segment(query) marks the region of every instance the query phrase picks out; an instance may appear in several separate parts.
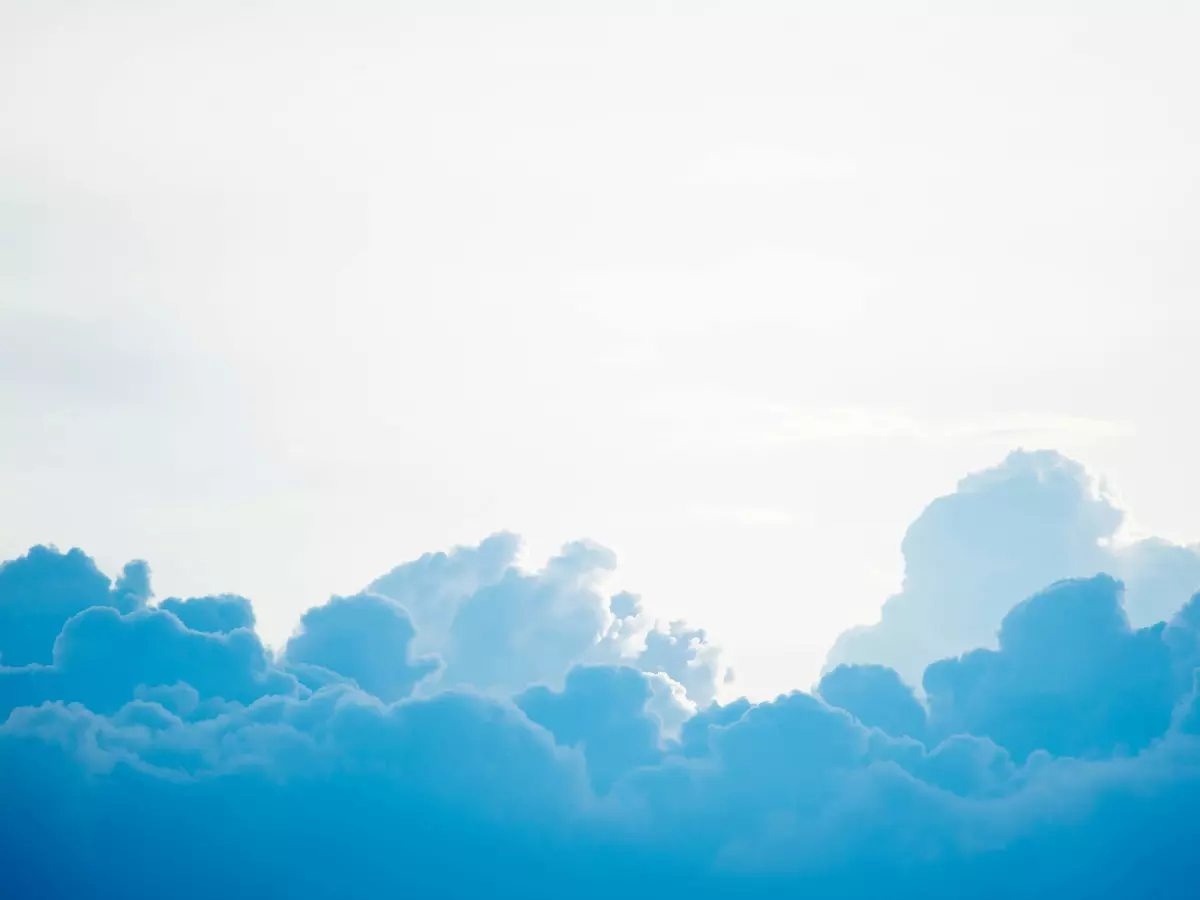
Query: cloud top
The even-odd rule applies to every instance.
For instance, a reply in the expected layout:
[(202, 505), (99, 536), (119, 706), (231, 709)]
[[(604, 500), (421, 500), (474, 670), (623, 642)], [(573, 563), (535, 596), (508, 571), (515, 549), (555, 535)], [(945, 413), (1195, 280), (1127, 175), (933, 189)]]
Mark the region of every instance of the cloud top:
[[(257, 639), (251, 603), (235, 595), (153, 601), (148, 566), (134, 562), (111, 582), (82, 551), (37, 547), (0, 570), (0, 895), (19, 897), (118, 896), (124, 898), (430, 896), (622, 897), (1189, 897), (1200, 871), (1189, 837), (1200, 800), (1200, 595), (1154, 625), (1131, 622), (1123, 582), (1097, 568), (1126, 558), (1100, 545), (1120, 518), (1111, 503), (1084, 490), (1082, 470), (1053, 455), (1031, 454), (969, 479), (926, 511), (905, 540), (911, 576), (865, 647), (884, 647), (921, 621), (937, 626), (906, 663), (994, 626), (983, 644), (948, 653), (921, 671), (920, 695), (899, 671), (876, 662), (838, 664), (811, 694), (795, 691), (764, 703), (712, 701), (728, 670), (702, 630), (651, 620), (636, 595), (603, 592), (613, 554), (587, 541), (568, 545), (539, 572), (516, 567), (516, 539), (507, 534), (401, 565), (362, 591), (307, 611), (283, 650), (273, 654)], [(1170, 566), (1143, 584), (1175, 587), (1192, 563), (1164, 544), (1137, 551)], [(1066, 567), (1074, 576), (1039, 585), (1000, 610), (1007, 594)]]

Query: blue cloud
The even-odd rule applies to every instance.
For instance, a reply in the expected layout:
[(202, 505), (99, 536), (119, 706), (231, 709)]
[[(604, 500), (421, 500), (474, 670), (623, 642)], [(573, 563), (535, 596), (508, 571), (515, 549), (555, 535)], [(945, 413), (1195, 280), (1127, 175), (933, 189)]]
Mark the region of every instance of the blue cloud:
[(877, 728), (894, 737), (908, 737), (924, 741), (927, 725), (925, 709), (895, 671), (879, 665), (840, 665), (821, 679), (817, 692), (820, 697), (832, 705), (848, 711), (865, 725)]
[(980, 650), (932, 665), (923, 676), (931, 713), (930, 731), (935, 737), (966, 733), (989, 737), (1021, 759), (1040, 749), (1061, 756), (1107, 756), (1119, 749), (1128, 752), (1141, 750), (1165, 732), (1180, 695), (1168, 644), (1162, 639), (1163, 625), (1132, 630), (1121, 604), (1121, 585), (1106, 575), (1060, 582), (1017, 605), (1000, 624), (998, 650)]
[(254, 633), (243, 628), (223, 635), (190, 630), (170, 612), (146, 608), (126, 615), (110, 606), (94, 606), (68, 619), (55, 642), (52, 665), (34, 664), (22, 667), (0, 667), (0, 713), (45, 701), (77, 702), (98, 713), (113, 713), (135, 697), (138, 689), (186, 684), (196, 691), (200, 701), (248, 703), (270, 694), (295, 694), (299, 686), (295, 678), (277, 668)]
[(608, 600), (598, 589), (598, 581), (615, 567), (615, 556), (607, 549), (585, 542), (570, 544), (541, 571), (531, 575), (509, 568), (500, 580), (477, 591), (461, 603), (452, 622), (444, 655), (446, 683), (512, 692), (534, 683), (561, 681), (573, 664), (584, 658), (603, 636), (610, 619)]
[(51, 662), (55, 641), (66, 622), (76, 614), (95, 606), (110, 606), (125, 613), (143, 607), (149, 595), (148, 570), (143, 563), (130, 563), (115, 586), (97, 568), (91, 558), (76, 548), (63, 554), (53, 547), (37, 546), (20, 558), (0, 564), (0, 664), (11, 666)]
[(189, 629), (208, 633), (221, 634), (240, 629), (254, 629), (256, 622), (252, 605), (248, 599), (237, 595), (218, 595), (185, 599), (169, 598), (159, 604), (159, 608), (171, 612)]
[(560, 745), (582, 749), (593, 788), (606, 792), (618, 777), (639, 767), (651, 765), (661, 760), (664, 754), (663, 722), (651, 709), (654, 694), (649, 678), (643, 673), (628, 667), (578, 667), (571, 669), (562, 692), (555, 692), (543, 686), (532, 687), (515, 698), (515, 703), (534, 722), (546, 728)]
[(1168, 618), (1200, 587), (1200, 551), (1150, 538), (1125, 547), (1112, 543), (1125, 515), (1097, 489), (1082, 466), (1052, 451), (1016, 451), (995, 467), (963, 478), (954, 493), (934, 500), (908, 529), (902, 544), (905, 566), (903, 589), (884, 603), (879, 623), (845, 631), (828, 654), (827, 670), (843, 663), (877, 663), (896, 669), (909, 684), (918, 685), (927, 664), (994, 644), (1003, 617), (1016, 603), (1055, 581), (1106, 573), (1121, 579), (1126, 587), (1126, 607), (1134, 625), (1149, 625)]
[[(301, 620), (299, 631), (288, 641), (284, 656), (287, 662), (302, 665), (309, 678), (313, 678), (313, 667), (348, 678), (372, 695), (388, 702), (408, 697), (417, 683), (439, 668), (438, 660), (431, 658), (412, 658), (410, 651), (414, 630), (406, 610), (395, 601), (375, 594), (364, 593), (350, 597), (334, 597), (327, 605), (310, 609)], [(328, 675), (323, 683), (333, 683)]]
[(654, 628), (646, 633), (644, 650), (636, 657), (638, 666), (645, 671), (665, 673), (684, 686), (688, 696), (701, 706), (706, 706), (715, 700), (721, 685), (733, 682), (733, 672), (724, 665), (718, 648), (710, 642), (705, 630), (692, 628), (682, 621), (673, 621), (664, 628)]
[[(499, 533), (486, 538), (478, 547), (458, 547), (448, 553), (427, 554), (373, 581), (365, 591), (395, 600), (407, 610), (415, 628), (412, 651), (439, 657), (445, 665), (437, 677), (440, 687), (453, 685), (507, 696), (535, 684), (561, 685), (569, 670), (578, 664), (631, 666), (649, 674), (659, 673), (684, 688), (689, 702), (703, 708), (714, 701), (721, 686), (732, 682), (732, 673), (724, 663), (720, 648), (710, 641), (706, 633), (681, 621), (659, 622), (647, 615), (638, 596), (624, 591), (607, 597), (600, 586), (616, 562), (611, 551), (586, 541), (568, 544), (538, 572), (523, 571), (515, 564), (520, 541), (509, 533)], [(661, 693), (662, 681), (652, 681), (651, 688)]]
[(476, 547), (458, 547), (448, 553), (440, 552), (426, 554), (416, 560), (401, 564), (366, 587), (366, 592), (386, 597), (402, 605), (408, 612), (416, 628), (414, 653), (444, 652), (449, 631), (461, 604), (482, 588), (496, 584), (515, 564), (520, 542), (516, 535), (500, 532), (485, 539)]
[[(831, 669), (813, 695), (795, 691), (763, 704), (710, 702), (725, 670), (701, 630), (652, 622), (634, 595), (606, 596), (600, 588), (612, 555), (590, 543), (572, 544), (538, 573), (515, 566), (516, 540), (506, 535), (398, 567), (365, 592), (309, 610), (278, 657), (259, 642), (248, 602), (225, 595), (152, 605), (148, 567), (135, 562), (113, 583), (81, 552), (37, 548), (0, 571), (0, 897), (194, 898), (400, 896), (561, 898), (776, 897), (1191, 897), (1200, 871), (1190, 836), (1200, 802), (1200, 595), (1155, 625), (1131, 625), (1119, 580), (1092, 572), (1037, 587), (996, 613), (1001, 597), (1033, 578), (1005, 554), (1030, 552), (1029, 572), (1057, 572), (1067, 556), (1084, 568), (1117, 558), (1071, 542), (1103, 539), (1113, 521), (1104, 501), (1079, 499), (1077, 471), (1043, 455), (964, 483), (991, 498), (941, 504), (907, 549), (912, 578), (898, 602), (933, 618), (951, 594), (932, 577), (953, 534), (962, 546), (946, 570), (959, 604), (973, 605), (972, 584), (983, 590), (977, 623), (965, 612), (920, 651), (958, 642), (994, 615), (990, 641), (949, 654), (923, 672), (923, 698), (892, 668), (847, 663)], [(1020, 502), (1052, 518), (1034, 538), (1003, 532), (1021, 524)], [(981, 575), (1002, 558), (1002, 591)], [(1155, 582), (1174, 593), (1183, 582), (1172, 569)]]

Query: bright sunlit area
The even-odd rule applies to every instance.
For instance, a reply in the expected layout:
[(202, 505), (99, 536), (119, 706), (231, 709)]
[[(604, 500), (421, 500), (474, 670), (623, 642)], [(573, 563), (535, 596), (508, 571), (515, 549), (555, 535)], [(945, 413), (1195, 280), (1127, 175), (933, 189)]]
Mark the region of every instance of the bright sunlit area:
[(1200, 549), (1200, 429), (1194, 407), (1200, 314), (1200, 7), (1171, 2), (552, 2), (449, 0), (0, 0), (0, 561), (0, 767), (0, 898), (471, 898), (986, 898), (1191, 897), (1199, 875), (1185, 839), (1200, 803)]
[(839, 631), (872, 618), (903, 575), (899, 539), (926, 502), (1014, 447), (1053, 446), (1107, 476), (1150, 531), (1195, 540), (1200, 434), (1185, 412), (1197, 330), (1197, 74), (1190, 32), (1165, 33), (1152, 16), (897, 16), (830, 11), (795, 17), (628, 11), (630, 15), (454, 15), (437, 4), (131, 5), (10, 4), (1, 58), (4, 409), (3, 547), (11, 554), (36, 539), (89, 547), (105, 563), (150, 558), (160, 594), (237, 590), (254, 598), (268, 635), (285, 638), (299, 612), (333, 592), (351, 592), (403, 560), (508, 529), (522, 535), (532, 562), (583, 536), (618, 553), (616, 580), (661, 615), (700, 622), (731, 653), (745, 690), (760, 695), (810, 683)]

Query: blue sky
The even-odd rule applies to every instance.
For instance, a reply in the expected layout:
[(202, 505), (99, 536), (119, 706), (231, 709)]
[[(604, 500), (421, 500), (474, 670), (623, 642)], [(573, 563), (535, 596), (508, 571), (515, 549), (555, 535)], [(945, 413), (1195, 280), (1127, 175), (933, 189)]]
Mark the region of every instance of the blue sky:
[(411, 890), (445, 896), (736, 895), (955, 896), (968, 878), (981, 896), (1177, 895), (1195, 871), (1181, 845), (1196, 790), (1196, 590), (1200, 588), (1200, 445), (1188, 378), (1200, 334), (1198, 13), (1180, 4), (785, 4), (310, 3), (0, 2), (0, 561), (0, 768), (0, 834), (0, 887), (21, 896), (212, 896), (342, 896)]

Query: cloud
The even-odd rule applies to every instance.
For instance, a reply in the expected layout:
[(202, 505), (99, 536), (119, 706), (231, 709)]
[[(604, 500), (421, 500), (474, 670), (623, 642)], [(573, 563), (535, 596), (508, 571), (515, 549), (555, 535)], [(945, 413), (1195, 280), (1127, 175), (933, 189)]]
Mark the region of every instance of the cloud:
[(642, 673), (646, 679), (650, 690), (650, 697), (645, 707), (646, 711), (658, 721), (661, 741), (677, 742), (680, 738), (683, 726), (697, 714), (698, 706), (688, 695), (685, 687), (661, 671), (652, 673)]
[[(653, 622), (635, 595), (602, 592), (612, 553), (586, 542), (569, 545), (539, 572), (515, 567), (515, 538), (502, 537), (400, 566), (368, 591), (309, 610), (277, 658), (258, 641), (247, 601), (227, 596), (165, 601), (152, 608), (148, 567), (134, 563), (112, 584), (82, 552), (39, 548), (0, 569), (4, 622), (30, 621), (0, 633), (5, 649), (29, 661), (0, 670), (0, 896), (158, 898), (282, 896), (306, 900), (352, 896), (691, 897), (1190, 897), (1200, 871), (1190, 836), (1200, 798), (1200, 595), (1165, 622), (1136, 628), (1124, 610), (1122, 584), (1105, 574), (1042, 585), (998, 614), (995, 643), (936, 661), (924, 674), (925, 707), (897, 672), (877, 664), (837, 666), (813, 693), (793, 692), (766, 703), (703, 701), (723, 670), (701, 630)], [(1064, 556), (1093, 563), (1091, 539), (1113, 527), (1110, 504), (1081, 505), (1073, 469), (1044, 458), (1016, 462), (1016, 469), (965, 482), (970, 500), (947, 504), (911, 534), (912, 594), (933, 606), (935, 565), (947, 561), (947, 585), (980, 587), (985, 614), (1001, 601), (979, 573), (1000, 546), (1029, 554), (1031, 571), (1057, 570)], [(1053, 519), (1034, 537), (1003, 531), (1022, 522), (1018, 502), (1030, 503)], [(1026, 579), (1014, 562), (992, 571), (1013, 590)], [(958, 557), (923, 553), (956, 535), (966, 547)], [(1004, 513), (986, 524), (971, 519), (981, 510)], [(436, 633), (419, 652), (422, 620)]]
[(1163, 632), (1163, 640), (1170, 647), (1176, 670), (1176, 678), (1186, 682), (1191, 671), (1200, 665), (1200, 592), (1188, 601), (1167, 624)]
[(703, 757), (711, 754), (713, 729), (737, 722), (752, 706), (746, 698), (740, 698), (726, 705), (713, 705), (701, 710), (681, 725), (680, 755), (689, 758)]
[(477, 697), (447, 694), (418, 703), (386, 706), (354, 691), (336, 690), (301, 701), (276, 697), (198, 724), (185, 722), (149, 704), (108, 719), (78, 707), (51, 706), (20, 710), (0, 730), (0, 765), (25, 776), (19, 784), (6, 780), (0, 826), (5, 866), (0, 875), (3, 896), (92, 896), (209, 898), (215, 896), (339, 897), (450, 888), (452, 896), (481, 895), (491, 884), (514, 887), (536, 878), (514, 866), (514, 845), (523, 849), (522, 862), (538, 862), (533, 833), (551, 840), (586, 793), (581, 761), (557, 750), (545, 732), (532, 727), (517, 710)]
[(237, 595), (218, 595), (185, 599), (169, 598), (160, 603), (158, 608), (171, 612), (188, 628), (197, 631), (220, 634), (230, 632), (240, 628), (254, 629), (256, 622), (252, 606), (248, 599)]
[(1147, 538), (1114, 550), (1110, 572), (1120, 577), (1126, 586), (1126, 606), (1134, 625), (1147, 625), (1168, 619), (1180, 608), (1181, 602), (1200, 589), (1200, 547), (1176, 545), (1158, 538)]
[(113, 713), (134, 698), (139, 688), (186, 684), (195, 690), (202, 701), (249, 703), (268, 694), (294, 694), (299, 688), (295, 678), (275, 667), (256, 634), (243, 628), (223, 635), (190, 630), (170, 612), (145, 608), (125, 615), (111, 606), (94, 606), (68, 619), (55, 642), (52, 665), (34, 664), (22, 667), (0, 667), (0, 713), (45, 701), (77, 702), (98, 713)]
[(143, 563), (130, 563), (115, 586), (96, 567), (93, 561), (77, 548), (63, 554), (53, 547), (35, 546), (25, 556), (0, 564), (0, 663), (11, 666), (51, 662), (55, 641), (66, 622), (74, 615), (95, 606), (109, 606), (127, 612), (143, 607), (149, 594), (148, 571)]
[(577, 667), (568, 674), (563, 690), (557, 693), (541, 686), (531, 688), (516, 697), (514, 702), (534, 722), (545, 727), (562, 746), (582, 748), (593, 788), (605, 792), (619, 776), (640, 767), (658, 762), (663, 756), (662, 742), (663, 722), (651, 709), (654, 693), (647, 675), (628, 667)]
[(1121, 605), (1121, 585), (1107, 575), (1060, 582), (1017, 605), (1001, 622), (998, 650), (982, 649), (932, 665), (924, 674), (924, 686), (929, 699), (931, 733), (937, 737), (963, 733), (989, 737), (1021, 761), (1040, 749), (1062, 757), (1108, 756), (1116, 751), (1137, 752), (1166, 732), (1182, 686), (1175, 681), (1170, 648), (1162, 638), (1163, 624), (1139, 630), (1132, 629)]
[[(648, 674), (660, 674), (686, 692), (685, 707), (712, 704), (721, 685), (733, 679), (719, 649), (705, 633), (681, 621), (659, 622), (646, 613), (638, 596), (624, 591), (607, 597), (601, 585), (615, 567), (615, 556), (607, 549), (585, 540), (567, 545), (539, 571), (529, 572), (517, 567), (519, 540), (513, 535), (499, 532), (474, 547), (458, 547), (448, 553), (427, 554), (414, 562), (402, 564), (369, 585), (366, 591), (395, 600), (409, 612), (414, 628), (413, 651), (435, 655), (445, 663), (435, 682), (440, 688), (455, 686), (508, 696), (534, 685), (561, 686), (569, 671), (576, 665), (628, 665)], [(656, 691), (672, 691), (661, 682), (653, 682)]]
[(864, 725), (877, 728), (894, 737), (909, 737), (923, 741), (926, 731), (926, 712), (909, 686), (905, 684), (894, 670), (879, 665), (842, 665), (829, 672), (821, 680), (816, 692), (827, 702), (850, 713)]
[(720, 684), (733, 681), (733, 672), (724, 665), (719, 648), (710, 643), (705, 630), (691, 628), (681, 621), (673, 621), (664, 630), (656, 628), (645, 635), (645, 648), (637, 658), (638, 665), (646, 671), (663, 672), (684, 686), (690, 698), (701, 706), (706, 706), (715, 700)]
[(435, 658), (411, 658), (410, 647), (415, 633), (407, 612), (398, 602), (374, 594), (364, 593), (350, 597), (334, 597), (326, 605), (310, 609), (301, 620), (299, 631), (288, 641), (284, 654), (285, 662), (303, 665), (311, 678), (313, 666), (349, 678), (373, 696), (389, 702), (408, 697), (416, 683), (438, 669), (439, 663)]
[(399, 565), (367, 586), (365, 591), (395, 600), (407, 610), (417, 629), (414, 647), (415, 652), (428, 652), (443, 649), (450, 628), (461, 603), (485, 586), (495, 585), (515, 563), (520, 544), (516, 535), (499, 533), (488, 537), (476, 547), (458, 547), (447, 553), (442, 552), (426, 554), (416, 560)]
[(926, 665), (980, 647), (993, 647), (1001, 620), (1013, 605), (1049, 584), (1064, 579), (1107, 573), (1124, 580), (1128, 613), (1136, 625), (1151, 624), (1171, 616), (1200, 586), (1200, 552), (1152, 538), (1123, 547), (1112, 543), (1125, 517), (1109, 498), (1098, 492), (1082, 466), (1052, 451), (1016, 451), (995, 467), (963, 478), (954, 493), (934, 500), (910, 527), (902, 543), (905, 565), (903, 589), (884, 603), (879, 623), (845, 631), (828, 655), (827, 670), (841, 663), (878, 663), (895, 669), (911, 684), (918, 685)]
[(450, 628), (443, 658), (446, 662), (445, 683), (511, 692), (532, 684), (561, 681), (570, 667), (599, 642), (609, 623), (608, 599), (598, 590), (599, 581), (615, 567), (615, 556), (603, 547), (580, 541), (567, 546), (540, 571), (531, 575), (509, 568), (498, 582), (482, 587), (461, 602)]

